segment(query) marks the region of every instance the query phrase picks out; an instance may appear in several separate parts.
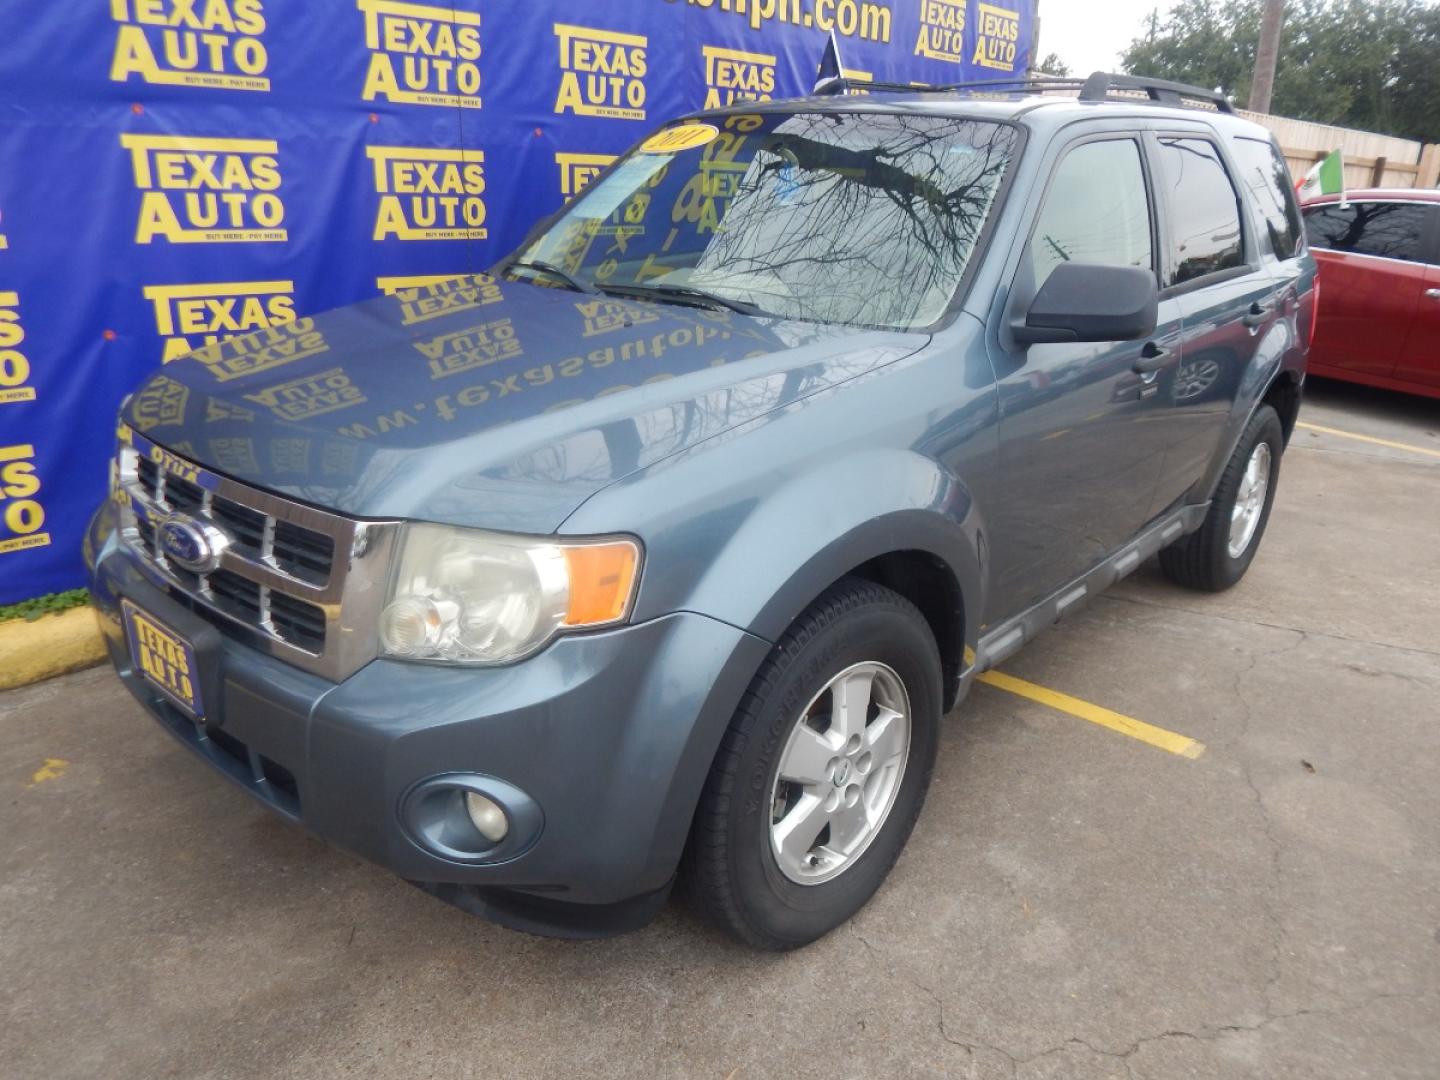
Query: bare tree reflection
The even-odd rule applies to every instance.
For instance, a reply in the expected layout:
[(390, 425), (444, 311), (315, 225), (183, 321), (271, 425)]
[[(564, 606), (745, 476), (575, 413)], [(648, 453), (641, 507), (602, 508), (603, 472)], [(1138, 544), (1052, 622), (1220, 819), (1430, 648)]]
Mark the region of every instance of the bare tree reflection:
[(926, 326), (942, 314), (954, 293), (1012, 155), (1016, 135), (1011, 128), (982, 121), (926, 115), (808, 113), (731, 117), (721, 135), (704, 149), (679, 153), (658, 173), (640, 167), (627, 179), (623, 165), (602, 184), (629, 185), (584, 202), (536, 242), (529, 255), (557, 261), (601, 284), (687, 283), (752, 303), (786, 318), (894, 328)]
[(883, 326), (907, 326), (930, 322), (942, 312), (957, 285), (1010, 156), (1014, 136), (1010, 129), (982, 122), (914, 116), (847, 117), (804, 115), (790, 118), (763, 140), (714, 238), (697, 263), (697, 277), (732, 282), (764, 307), (792, 317)]
[(1393, 258), (1416, 260), (1427, 211), (1423, 204), (1398, 202), (1361, 202), (1320, 206), (1308, 220), (1308, 227), (1317, 246)]

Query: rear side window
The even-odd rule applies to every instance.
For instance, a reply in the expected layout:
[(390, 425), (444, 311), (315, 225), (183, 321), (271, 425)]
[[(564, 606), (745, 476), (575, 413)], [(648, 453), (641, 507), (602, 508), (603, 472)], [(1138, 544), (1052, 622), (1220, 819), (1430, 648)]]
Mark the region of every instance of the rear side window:
[(1160, 137), (1160, 175), (1157, 182), (1167, 190), (1171, 255), (1164, 286), (1172, 286), (1243, 265), (1243, 237), (1237, 193), (1214, 145), (1204, 138)]
[(1037, 290), (1060, 262), (1071, 261), (1116, 266), (1153, 267), (1150, 212), (1139, 147), (1131, 138), (1085, 143), (1069, 151), (1055, 170), (1030, 243), (1030, 259)]
[(1242, 177), (1264, 218), (1272, 248), (1277, 258), (1282, 260), (1294, 257), (1302, 227), (1288, 166), (1271, 142), (1241, 137), (1232, 141)]
[(1415, 203), (1393, 202), (1353, 202), (1346, 205), (1330, 204), (1308, 208), (1305, 217), (1307, 234), (1312, 247), (1417, 262), (1422, 261), (1421, 238), (1428, 207)]

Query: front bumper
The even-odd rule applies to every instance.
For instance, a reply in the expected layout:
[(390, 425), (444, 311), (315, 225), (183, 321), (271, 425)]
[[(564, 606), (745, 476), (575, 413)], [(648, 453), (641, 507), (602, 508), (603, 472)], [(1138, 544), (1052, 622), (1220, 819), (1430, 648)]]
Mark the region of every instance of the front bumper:
[[(98, 511), (85, 541), (94, 597), (115, 669), (129, 690), (162, 726), (202, 759), (264, 804), (321, 837), (488, 918), (538, 932), (593, 934), (628, 928), (657, 910), (674, 875), (701, 787), (729, 718), (770, 646), (764, 640), (699, 614), (679, 613), (604, 632), (562, 637), (537, 656), (509, 667), (474, 669), (375, 660), (338, 685), (290, 666), (229, 637), (183, 594), (152, 577), (143, 561), (118, 541), (109, 505)], [(404, 798), (420, 781), (451, 772), (493, 777), (523, 792), (539, 808), (539, 826), (520, 849), (505, 848), (494, 861), (454, 861), (429, 851), (400, 820)], [(190, 639), (197, 653), (207, 720), (197, 724), (137, 673), (119, 616), (124, 596)]]

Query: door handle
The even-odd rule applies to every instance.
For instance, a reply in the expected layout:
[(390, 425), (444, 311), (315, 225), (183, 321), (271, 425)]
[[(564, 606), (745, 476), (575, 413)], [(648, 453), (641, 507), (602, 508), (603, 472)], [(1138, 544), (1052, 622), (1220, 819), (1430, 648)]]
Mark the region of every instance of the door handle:
[(1132, 369), (1135, 373), (1143, 375), (1152, 374), (1173, 362), (1176, 358), (1172, 352), (1158, 345), (1154, 341), (1150, 341), (1142, 348), (1140, 356), (1134, 364)]
[(1243, 325), (1251, 329), (1257, 328), (1264, 322), (1270, 311), (1269, 307), (1255, 302), (1250, 305), (1246, 314), (1242, 318)]
[(1435, 299), (1440, 299), (1440, 288), (1431, 288), (1426, 290), (1424, 295), (1428, 298)]

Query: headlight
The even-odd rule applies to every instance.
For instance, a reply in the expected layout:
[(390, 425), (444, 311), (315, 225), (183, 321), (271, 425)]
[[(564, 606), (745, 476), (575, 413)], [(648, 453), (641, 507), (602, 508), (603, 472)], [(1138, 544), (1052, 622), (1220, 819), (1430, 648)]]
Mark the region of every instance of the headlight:
[(398, 566), (388, 603), (380, 615), (379, 637), (385, 653), (396, 657), (498, 665), (535, 652), (559, 632), (614, 624), (628, 616), (639, 572), (639, 543), (629, 539), (578, 541), (540, 540), (445, 526), (408, 524), (401, 540)]

